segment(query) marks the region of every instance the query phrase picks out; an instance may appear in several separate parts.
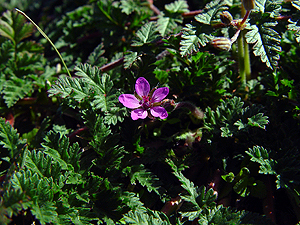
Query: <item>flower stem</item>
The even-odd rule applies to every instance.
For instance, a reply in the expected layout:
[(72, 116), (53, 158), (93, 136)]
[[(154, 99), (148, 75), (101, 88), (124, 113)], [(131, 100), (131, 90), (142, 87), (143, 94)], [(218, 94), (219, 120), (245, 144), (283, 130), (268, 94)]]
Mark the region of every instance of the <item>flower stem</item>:
[(244, 66), (246, 78), (247, 81), (251, 79), (251, 68), (250, 57), (249, 46), (247, 42), (246, 43), (245, 34), (247, 32), (243, 31), (242, 32), (243, 38), (244, 44), (243, 42), (244, 48)]
[(65, 62), (62, 57), (58, 50), (50, 39), (37, 24), (35, 24), (33, 20), (32, 20), (22, 11), (16, 8), (14, 9), (21, 14), (31, 22), (38, 30), (43, 36), (52, 46), (58, 55), (64, 66), (69, 76), (71, 77), (71, 75), (68, 68), (65, 63)]
[[(239, 68), (241, 80), (244, 85), (246, 85), (247, 80), (250, 80), (251, 78), (251, 67), (250, 60), (249, 47), (246, 41), (245, 34), (246, 34), (245, 30), (242, 30), (240, 33), (237, 41), (238, 45), (238, 52)], [(249, 16), (251, 11), (246, 11), (242, 3), (241, 10), (241, 14), (243, 17), (243, 19), (240, 25), (241, 28), (242, 26), (243, 28), (244, 24)]]
[(242, 84), (246, 84), (246, 78), (245, 69), (244, 52), (244, 44), (242, 32), (239, 35), (238, 40), (237, 38), (238, 52), (238, 58), (239, 68), (239, 72), (241, 79)]

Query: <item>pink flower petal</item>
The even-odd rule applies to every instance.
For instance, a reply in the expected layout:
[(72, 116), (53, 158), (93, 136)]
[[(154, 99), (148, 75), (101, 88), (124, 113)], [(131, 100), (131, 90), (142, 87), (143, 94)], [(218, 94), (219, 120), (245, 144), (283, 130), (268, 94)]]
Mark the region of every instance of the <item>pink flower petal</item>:
[(168, 113), (167, 112), (163, 107), (157, 106), (156, 107), (152, 107), (150, 110), (152, 116), (157, 117), (161, 118), (159, 119), (164, 119), (168, 117)]
[(140, 102), (134, 95), (128, 94), (121, 94), (119, 97), (119, 102), (123, 104), (124, 106), (128, 108), (133, 109), (140, 107), (140, 103), (138, 102)]
[(135, 88), (136, 93), (141, 97), (145, 97), (148, 96), (148, 95), (150, 91), (150, 85), (147, 80), (143, 77), (139, 77), (136, 81)]
[(134, 120), (140, 119), (144, 119), (146, 118), (148, 114), (146, 110), (142, 109), (136, 109), (132, 111), (131, 114), (131, 118)]
[(153, 94), (151, 100), (151, 102), (159, 102), (163, 100), (168, 94), (169, 92), (169, 88), (167, 87), (162, 87), (157, 89), (156, 89)]

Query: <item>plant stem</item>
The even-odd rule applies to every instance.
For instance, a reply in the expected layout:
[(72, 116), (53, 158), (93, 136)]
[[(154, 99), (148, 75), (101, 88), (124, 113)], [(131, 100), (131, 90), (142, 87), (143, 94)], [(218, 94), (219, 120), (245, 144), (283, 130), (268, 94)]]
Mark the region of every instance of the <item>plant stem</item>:
[[(251, 67), (250, 60), (249, 47), (246, 41), (245, 36), (246, 32), (243, 30), (242, 30), (239, 35), (237, 42), (238, 42), (238, 52), (239, 68), (241, 80), (244, 85), (246, 85), (247, 80), (250, 80), (251, 78)], [(240, 25), (242, 28), (244, 25), (244, 24), (249, 16), (250, 15), (250, 11), (246, 11), (242, 3), (241, 10), (241, 14), (243, 17), (243, 19)]]
[(237, 40), (238, 50), (238, 58), (239, 68), (239, 72), (241, 79), (242, 84), (246, 84), (246, 78), (245, 69), (244, 48), (244, 44), (242, 32), (240, 32), (240, 33)]
[(244, 44), (243, 42), (244, 50), (244, 66), (246, 78), (247, 81), (251, 79), (251, 68), (250, 57), (249, 46), (247, 42), (246, 43), (245, 34), (246, 33), (244, 30), (240, 33), (242, 33)]
[[(246, 31), (244, 30), (242, 30), (241, 34), (243, 37), (244, 55), (244, 66), (246, 81), (250, 80), (251, 78), (251, 66), (250, 61), (249, 46), (247, 42), (245, 37)], [(242, 26), (243, 26), (250, 14), (250, 11), (246, 11), (242, 3), (241, 13), (244, 17), (242, 21)]]
[(22, 11), (16, 8), (14, 9), (21, 14), (31, 22), (38, 30), (43, 36), (52, 46), (58, 55), (64, 66), (69, 76), (72, 77), (67, 66), (66, 66), (65, 62), (62, 57), (58, 50), (50, 39), (37, 24), (35, 24), (33, 20), (32, 20)]

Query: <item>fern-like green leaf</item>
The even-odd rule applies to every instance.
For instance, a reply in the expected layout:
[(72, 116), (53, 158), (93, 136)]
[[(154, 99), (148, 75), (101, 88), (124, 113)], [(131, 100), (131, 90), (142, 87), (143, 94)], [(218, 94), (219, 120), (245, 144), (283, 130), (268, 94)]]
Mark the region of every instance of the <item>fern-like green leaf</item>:
[(142, 46), (145, 44), (149, 44), (156, 40), (159, 36), (158, 34), (157, 27), (156, 23), (152, 22), (150, 22), (141, 27), (141, 29), (137, 31), (136, 35), (136, 39), (133, 41), (132, 46)]
[(130, 14), (135, 11), (140, 7), (138, 3), (140, 2), (136, 0), (121, 0), (120, 3), (121, 3), (120, 8), (123, 10), (121, 11), (127, 15), (131, 15)]
[(57, 217), (56, 207), (54, 205), (53, 199), (54, 195), (52, 179), (44, 178), (39, 177), (36, 173), (33, 174), (29, 171), (23, 171), (19, 172), (15, 172), (11, 180), (13, 189), (20, 190), (28, 196), (30, 200), (24, 203), (24, 206), (29, 207), (33, 215), (43, 224), (49, 223), (51, 222), (55, 222)]
[(75, 68), (77, 71), (77, 75), (83, 78), (83, 83), (90, 85), (93, 91), (93, 97), (90, 101), (91, 106), (96, 110), (101, 109), (105, 116), (105, 122), (108, 124), (115, 124), (119, 121), (123, 121), (125, 113), (124, 107), (121, 108), (117, 107), (119, 100), (118, 102), (119, 91), (113, 88), (113, 82), (108, 74), (103, 74), (98, 67), (93, 67), (87, 64), (81, 64)]
[(102, 55), (106, 52), (105, 51), (103, 48), (104, 45), (102, 43), (98, 45), (89, 56), (87, 62), (88, 63), (93, 66), (99, 66), (97, 67), (103, 66), (106, 62), (107, 64), (107, 59)]
[[(131, 182), (131, 184), (135, 184), (137, 180), (143, 187), (146, 187), (149, 192), (155, 191), (153, 192), (157, 193), (160, 196), (162, 196), (165, 191), (161, 186), (161, 182), (160, 182), (158, 177), (151, 172), (145, 169), (141, 169), (132, 174), (132, 176), (130, 180)], [(142, 165), (139, 166), (143, 167)]]
[(183, 193), (179, 196), (188, 203), (181, 208), (181, 213), (183, 217), (188, 217), (189, 220), (192, 221), (201, 215), (202, 211), (213, 207), (216, 205), (214, 201), (216, 200), (216, 196), (213, 189), (205, 190), (207, 189), (203, 186), (199, 187), (195, 186), (193, 182), (188, 179), (179, 171), (178, 170), (177, 166), (171, 160), (167, 159), (166, 161), (171, 167), (173, 171), (173, 174), (178, 178), (180, 182), (182, 187), (187, 193)]
[(204, 46), (212, 40), (213, 36), (205, 33), (201, 33), (198, 37), (196, 34), (196, 32), (195, 27), (190, 24), (186, 24), (186, 25), (183, 29), (182, 39), (180, 43), (180, 54), (183, 56), (190, 54), (191, 54), (194, 52), (198, 52), (200, 46)]
[(7, 12), (4, 12), (1, 19), (0, 20), (0, 35), (10, 39), (16, 45), (22, 40), (28, 37), (32, 34), (33, 30), (33, 25), (29, 23), (25, 23), (26, 19), (21, 15), (15, 11), (16, 12), (9, 11), (5, 11)]
[(256, 162), (260, 164), (260, 168), (259, 173), (266, 174), (276, 174), (275, 167), (276, 161), (272, 159), (269, 158), (269, 154), (267, 150), (264, 148), (260, 146), (254, 146), (253, 149), (248, 149), (250, 150), (245, 152), (252, 158), (250, 160), (254, 162)]
[(262, 62), (266, 64), (269, 68), (273, 69), (277, 64), (278, 59), (279, 61), (279, 53), (281, 50), (280, 42), (281, 36), (271, 27), (275, 27), (277, 24), (277, 22), (272, 22), (274, 23), (268, 22), (270, 23), (266, 23), (258, 25), (252, 25), (249, 27), (249, 31), (247, 32), (245, 36), (247, 43), (252, 44), (254, 44), (253, 48), (253, 52), (255, 56), (259, 56)]
[(56, 207), (55, 207), (53, 202), (46, 202), (42, 204), (37, 202), (38, 203), (32, 204), (31, 209), (32, 214), (38, 219), (41, 224), (56, 223), (57, 221), (57, 217), (58, 215), (56, 211)]
[[(175, 29), (177, 25), (177, 23), (176, 23), (178, 20), (175, 19), (170, 17), (159, 17), (159, 19), (157, 21), (158, 30), (162, 37), (164, 37)], [(180, 22), (180, 20), (178, 21)]]
[(265, 125), (267, 125), (269, 123), (268, 118), (267, 116), (263, 116), (263, 113), (259, 113), (255, 115), (250, 118), (248, 118), (248, 125), (258, 127), (264, 129), (265, 129)]
[(88, 85), (80, 79), (78, 78), (72, 78), (68, 77), (64, 76), (66, 77), (61, 77), (57, 80), (55, 85), (52, 85), (51, 89), (49, 91), (49, 96), (53, 96), (56, 95), (62, 98), (71, 98), (78, 102), (80, 102), (88, 98), (91, 91), (91, 86)]
[(300, 26), (298, 26), (298, 22), (296, 20), (295, 22), (290, 19), (288, 20), (290, 24), (287, 25), (289, 31), (290, 30), (295, 31), (295, 35), (297, 43), (299, 43), (300, 41)]
[(280, 14), (281, 6), (281, 2), (282, 4), (283, 0), (256, 0), (255, 2), (256, 4), (255, 11), (258, 10), (262, 13), (269, 13), (271, 17), (279, 16)]
[[(0, 65), (1, 77), (5, 75), (6, 74), (10, 74), (12, 73), (11, 68), (6, 65), (10, 63), (8, 62), (11, 61), (13, 57), (14, 52), (14, 48), (13, 43), (9, 40), (4, 41), (6, 42), (1, 43), (0, 52)], [(6, 80), (1, 80), (0, 85), (0, 91), (2, 91), (5, 81)]]
[(137, 52), (130, 52), (130, 53), (125, 55), (124, 58), (124, 68), (127, 69), (131, 67), (132, 65), (138, 58), (139, 57)]
[(51, 131), (46, 135), (42, 144), (44, 148), (43, 152), (51, 157), (60, 164), (61, 168), (64, 170), (78, 171), (79, 169), (80, 153), (80, 149), (78, 143), (74, 143), (74, 144), (70, 146), (68, 138), (64, 135), (61, 136), (59, 133), (55, 133)]
[(300, 10), (300, 1), (298, 0), (294, 0), (293, 2), (292, 0), (292, 4), (296, 9)]
[(204, 24), (211, 25), (211, 23), (212, 21), (219, 11), (223, 11), (228, 9), (228, 6), (232, 6), (233, 1), (231, 0), (213, 0), (207, 4), (201, 13), (195, 16), (196, 21), (197, 21)]
[(20, 140), (19, 135), (15, 129), (7, 122), (6, 123), (4, 119), (0, 118), (0, 145), (2, 146), (1, 155), (1, 160), (4, 161), (11, 163), (15, 162), (16, 158), (21, 152), (24, 148), (25, 142), (24, 140)]
[(17, 215), (23, 208), (22, 202), (27, 200), (24, 193), (19, 189), (7, 189), (2, 192), (2, 194), (0, 204), (0, 224), (8, 224), (10, 220), (8, 220), (8, 218), (12, 218), (13, 215)]
[(6, 81), (4, 88), (2, 91), (3, 97), (5, 101), (5, 102), (9, 108), (13, 106), (18, 100), (23, 98), (33, 89), (32, 82), (26, 79), (16, 78), (18, 77), (12, 77), (11, 79)]
[(165, 8), (168, 12), (176, 14), (174, 13), (184, 13), (189, 11), (188, 8), (188, 6), (187, 1), (183, 0), (178, 0), (172, 3), (168, 4), (167, 5), (166, 3)]
[(171, 224), (168, 218), (164, 213), (157, 211), (152, 211), (149, 209), (143, 208), (137, 210), (128, 212), (124, 217), (123, 217), (126, 223), (126, 224), (130, 224), (141, 225), (141, 224), (146, 225), (167, 225)]

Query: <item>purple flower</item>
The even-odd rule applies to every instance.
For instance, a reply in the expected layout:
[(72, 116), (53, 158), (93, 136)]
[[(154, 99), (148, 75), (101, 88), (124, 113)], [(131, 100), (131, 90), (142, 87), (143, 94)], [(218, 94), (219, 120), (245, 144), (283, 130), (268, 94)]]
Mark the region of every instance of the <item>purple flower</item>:
[(131, 118), (134, 120), (140, 119), (144, 119), (148, 116), (150, 118), (158, 117), (161, 119), (167, 118), (168, 114), (165, 108), (161, 107), (162, 100), (168, 95), (169, 91), (169, 87), (164, 87), (156, 89), (150, 90), (150, 86), (148, 82), (144, 77), (141, 77), (136, 80), (135, 89), (135, 95), (129, 94), (122, 94), (119, 96), (119, 100), (126, 108), (135, 109), (131, 113)]

